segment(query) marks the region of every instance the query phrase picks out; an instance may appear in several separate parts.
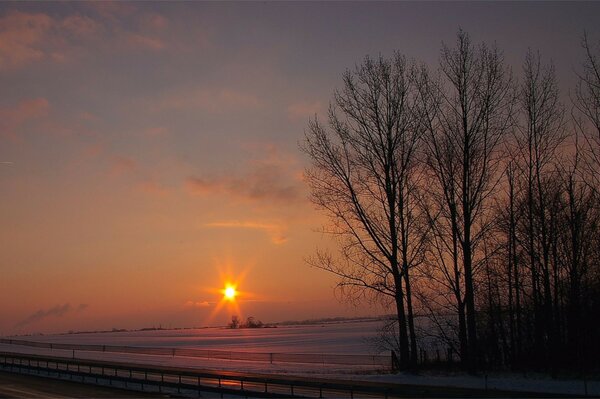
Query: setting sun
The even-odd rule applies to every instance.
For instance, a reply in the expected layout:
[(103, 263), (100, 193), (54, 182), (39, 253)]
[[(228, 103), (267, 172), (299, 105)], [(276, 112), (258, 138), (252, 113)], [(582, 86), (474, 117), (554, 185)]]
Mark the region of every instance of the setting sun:
[(230, 300), (234, 300), (237, 294), (235, 287), (231, 286), (227, 286), (223, 292), (226, 299)]

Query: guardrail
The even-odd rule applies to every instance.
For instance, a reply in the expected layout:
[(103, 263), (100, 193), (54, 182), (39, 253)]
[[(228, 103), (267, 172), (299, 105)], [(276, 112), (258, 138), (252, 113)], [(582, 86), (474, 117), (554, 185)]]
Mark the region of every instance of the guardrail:
[(186, 348), (160, 348), (106, 345), (93, 345), (53, 343), (8, 339), (2, 338), (0, 343), (50, 349), (122, 353), (129, 353), (149, 355), (157, 355), (194, 357), (208, 359), (254, 361), (272, 363), (301, 363), (331, 365), (345, 365), (370, 366), (388, 370), (392, 368), (392, 360), (390, 355), (342, 354), (309, 354), (250, 352), (243, 352)]
[(224, 371), (212, 371), (122, 363), (19, 354), (0, 352), (0, 369), (13, 372), (40, 374), (51, 377), (66, 377), (86, 383), (116, 385), (133, 390), (146, 391), (151, 390), (166, 393), (190, 394), (195, 392), (199, 397), (204, 391), (226, 395), (265, 398), (314, 397), (322, 398), (329, 397), (343, 398), (364, 397), (387, 398), (404, 396), (394, 387), (377, 384), (343, 382), (332, 380), (310, 379), (298, 377), (254, 374)]
[(302, 397), (325, 398), (331, 397), (340, 398), (417, 398), (512, 397), (572, 397), (574, 396), (541, 394), (522, 392), (445, 387), (439, 387), (371, 382), (360, 382), (315, 378), (219, 371), (113, 362), (0, 352), (0, 370), (16, 373), (40, 375), (53, 378), (66, 378), (89, 384), (111, 385), (138, 391), (149, 392), (176, 393), (183, 396), (201, 396), (203, 392), (217, 393), (221, 396), (240, 396), (254, 398), (291, 398)]

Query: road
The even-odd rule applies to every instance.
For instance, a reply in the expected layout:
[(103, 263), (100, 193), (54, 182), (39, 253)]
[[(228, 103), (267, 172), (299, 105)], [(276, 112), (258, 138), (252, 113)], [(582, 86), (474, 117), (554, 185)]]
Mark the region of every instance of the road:
[(91, 398), (165, 398), (169, 396), (159, 394), (135, 392), (119, 389), (72, 382), (28, 375), (22, 375), (10, 373), (0, 372), (0, 398)]

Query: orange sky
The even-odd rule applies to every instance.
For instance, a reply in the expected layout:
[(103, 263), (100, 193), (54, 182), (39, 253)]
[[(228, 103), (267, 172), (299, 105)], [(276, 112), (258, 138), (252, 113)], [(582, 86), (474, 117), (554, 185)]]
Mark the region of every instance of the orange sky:
[(334, 300), (334, 277), (306, 265), (303, 259), (328, 241), (315, 230), (325, 222), (308, 201), (302, 173), (307, 161), (297, 148), (310, 116), (324, 116), (334, 88), (340, 84), (341, 73), (367, 54), (390, 54), (395, 49), (434, 65), (442, 40), (450, 41), (460, 25), (478, 41), (496, 41), (516, 68), (529, 45), (554, 60), (563, 86), (571, 88), (580, 35), (585, 27), (597, 38), (600, 3), (581, 4), (417, 3), (187, 3), (137, 2), (0, 3), (0, 290), (0, 335), (77, 330), (225, 324), (236, 310), (225, 306), (215, 312), (225, 280), (240, 281), (239, 314), (267, 321), (384, 313), (383, 309), (351, 308)]

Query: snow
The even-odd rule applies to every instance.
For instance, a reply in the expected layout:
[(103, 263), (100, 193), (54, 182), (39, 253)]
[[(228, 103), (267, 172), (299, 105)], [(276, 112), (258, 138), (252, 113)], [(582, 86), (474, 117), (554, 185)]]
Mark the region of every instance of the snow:
[[(53, 343), (120, 345), (148, 347), (189, 348), (254, 352), (297, 353), (360, 354), (375, 354), (367, 339), (373, 337), (380, 322), (372, 321), (363, 321), (299, 326), (284, 326), (266, 329), (242, 329), (236, 330), (215, 328), (197, 329), (54, 335), (13, 338)], [(587, 391), (588, 395), (600, 395), (600, 381), (566, 380), (553, 380), (542, 375), (528, 376), (506, 373), (494, 373), (487, 376), (475, 376), (459, 373), (426, 372), (420, 375), (402, 373), (394, 374), (368, 366), (289, 363), (276, 363), (243, 361), (119, 353), (74, 351), (77, 358), (221, 370), (232, 370), (262, 373), (285, 373), (318, 377), (426, 385), (497, 389), (521, 391), (583, 395)], [(37, 348), (15, 345), (0, 344), (0, 351), (72, 357), (73, 351)]]
[(13, 337), (19, 339), (41, 342), (132, 346), (207, 349), (252, 352), (261, 352), (351, 354), (365, 354), (372, 355), (376, 353), (365, 338), (375, 336), (375, 332), (381, 321), (358, 321), (296, 326), (283, 326), (276, 328), (239, 329), (217, 328), (166, 330), (157, 330), (122, 332), (46, 335), (31, 337)]

